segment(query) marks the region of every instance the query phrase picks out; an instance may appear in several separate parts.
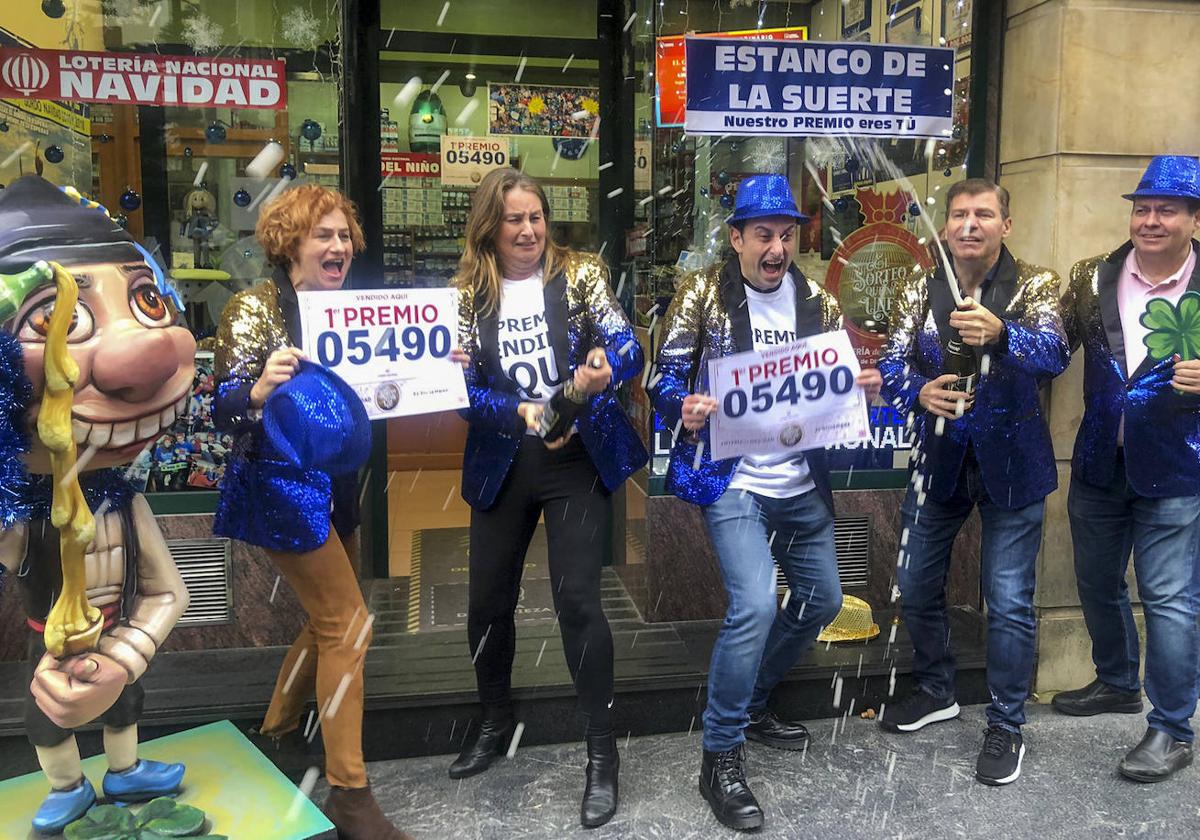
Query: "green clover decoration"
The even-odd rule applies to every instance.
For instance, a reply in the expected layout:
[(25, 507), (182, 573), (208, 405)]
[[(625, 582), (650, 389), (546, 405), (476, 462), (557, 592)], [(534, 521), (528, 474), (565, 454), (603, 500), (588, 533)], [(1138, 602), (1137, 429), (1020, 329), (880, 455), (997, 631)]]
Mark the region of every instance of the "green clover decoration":
[(176, 837), (186, 837), (192, 840), (227, 840), (221, 835), (202, 834), (207, 820), (204, 812), (192, 806), (179, 803), (165, 796), (149, 801), (136, 815), (128, 809), (111, 805), (100, 805), (93, 808), (83, 817), (67, 826), (64, 833), (65, 840), (165, 840)]
[(1178, 354), (1183, 361), (1200, 358), (1200, 293), (1189, 291), (1182, 295), (1177, 305), (1173, 305), (1164, 298), (1151, 298), (1139, 321), (1149, 332), (1142, 338), (1153, 361), (1158, 362)]

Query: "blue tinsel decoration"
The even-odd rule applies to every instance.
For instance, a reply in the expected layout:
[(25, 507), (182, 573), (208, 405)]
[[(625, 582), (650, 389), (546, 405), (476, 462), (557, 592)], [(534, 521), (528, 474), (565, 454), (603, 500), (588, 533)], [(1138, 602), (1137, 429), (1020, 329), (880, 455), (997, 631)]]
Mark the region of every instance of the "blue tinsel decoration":
[(29, 440), (24, 421), (24, 416), (32, 397), (31, 383), (25, 373), (21, 345), (11, 333), (0, 330), (0, 528), (10, 528), (16, 523), (28, 519), (29, 478), (21, 455), (29, 450)]

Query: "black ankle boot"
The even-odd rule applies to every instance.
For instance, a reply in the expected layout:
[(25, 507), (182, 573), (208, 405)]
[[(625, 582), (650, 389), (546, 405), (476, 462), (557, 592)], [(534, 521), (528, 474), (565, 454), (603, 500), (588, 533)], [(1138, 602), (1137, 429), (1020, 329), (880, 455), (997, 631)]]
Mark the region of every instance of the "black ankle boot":
[(746, 782), (744, 763), (744, 746), (740, 744), (730, 750), (719, 752), (704, 750), (699, 783), (700, 792), (708, 802), (719, 822), (735, 830), (749, 830), (761, 827), (764, 820), (763, 811)]
[(604, 735), (587, 735), (588, 764), (586, 770), (586, 783), (581, 808), (581, 825), (586, 828), (595, 828), (607, 823), (616, 813), (618, 805), (618, 783), (619, 757), (614, 734), (610, 731)]
[(449, 768), (449, 778), (454, 779), (466, 778), (487, 770), (497, 756), (505, 752), (511, 739), (513, 729), (511, 716), (484, 716), (475, 738), (464, 745), (459, 755)]

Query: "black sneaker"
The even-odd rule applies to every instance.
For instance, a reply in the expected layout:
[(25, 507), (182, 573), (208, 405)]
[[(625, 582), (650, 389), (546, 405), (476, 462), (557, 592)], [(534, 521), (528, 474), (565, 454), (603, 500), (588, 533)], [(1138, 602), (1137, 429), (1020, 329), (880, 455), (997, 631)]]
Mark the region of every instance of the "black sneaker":
[(987, 785), (998, 786), (1007, 784), (1016, 780), (1020, 776), (1022, 759), (1025, 751), (1022, 735), (998, 726), (990, 726), (985, 732), (984, 743), (977, 760), (976, 771), (977, 780)]
[(918, 688), (908, 697), (896, 704), (886, 706), (878, 721), (882, 728), (894, 732), (914, 732), (929, 724), (953, 719), (959, 716), (960, 708), (954, 698), (939, 699)]

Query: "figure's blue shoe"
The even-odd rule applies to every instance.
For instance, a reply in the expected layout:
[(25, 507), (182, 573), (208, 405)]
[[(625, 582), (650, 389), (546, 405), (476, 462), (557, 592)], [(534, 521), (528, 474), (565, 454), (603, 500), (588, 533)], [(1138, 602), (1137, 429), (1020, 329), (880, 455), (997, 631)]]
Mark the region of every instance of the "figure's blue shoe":
[(67, 825), (84, 816), (96, 801), (96, 792), (86, 777), (76, 787), (66, 790), (52, 790), (41, 805), (32, 821), (32, 825), (36, 833), (50, 835), (60, 834)]
[(139, 802), (178, 792), (185, 772), (185, 765), (178, 763), (165, 763), (147, 759), (140, 759), (136, 764), (124, 771), (119, 772), (109, 771), (105, 774), (102, 787), (106, 798), (122, 802)]

